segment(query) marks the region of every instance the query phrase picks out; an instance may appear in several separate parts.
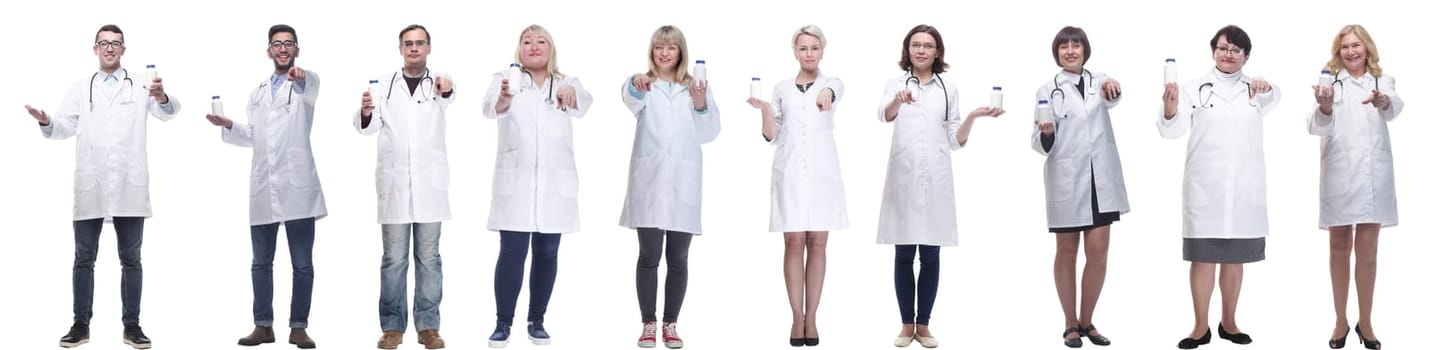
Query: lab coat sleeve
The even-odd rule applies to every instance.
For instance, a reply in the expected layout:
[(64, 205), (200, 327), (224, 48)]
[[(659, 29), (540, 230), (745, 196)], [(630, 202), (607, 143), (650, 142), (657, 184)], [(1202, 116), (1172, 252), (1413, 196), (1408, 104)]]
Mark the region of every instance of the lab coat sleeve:
[(321, 83), (318, 74), (312, 71), (305, 71), (306, 76), (304, 81), (293, 84), (293, 88), (301, 97), (305, 105), (310, 106), (314, 105), (319, 93)]
[[(1049, 154), (1048, 147), (1045, 147), (1043, 142), (1044, 138), (1036, 122), (1036, 108), (1034, 108), (1032, 113), (1034, 122), (1032, 126), (1031, 144), (1034, 151), (1044, 156)], [(1037, 101), (1048, 99), (1048, 88), (1044, 86), (1044, 87), (1038, 90), (1036, 97)], [(1056, 131), (1055, 123), (1058, 118), (1054, 118), (1054, 136)]]
[(950, 83), (945, 84), (947, 90), (945, 92), (948, 96), (948, 102), (945, 119), (943, 126), (948, 139), (948, 151), (954, 151), (960, 149), (965, 145), (958, 142), (957, 135), (962, 123), (960, 115), (959, 102), (959, 93), (957, 87)]
[(55, 140), (63, 140), (71, 137), (75, 135), (78, 129), (79, 123), (79, 115), (83, 109), (85, 101), (84, 96), (85, 91), (84, 87), (77, 83), (70, 90), (65, 96), (56, 112), (50, 115), (50, 124), (45, 126), (41, 126), (41, 132), (44, 137)]
[(903, 89), (903, 85), (898, 82), (897, 79), (889, 79), (885, 86), (882, 97), (877, 105), (877, 117), (880, 122), (891, 122), (885, 114), (885, 107), (894, 100), (895, 97), (898, 92)]
[[(1110, 110), (1117, 106), (1122, 99), (1123, 96), (1119, 94), (1115, 99), (1105, 99), (1105, 93), (1099, 91), (1098, 93), (1102, 95), (1105, 102), (1104, 105), (1107, 110)], [(1096, 73), (1097, 80), (1103, 84), (1109, 79), (1114, 79), (1104, 72)], [(1101, 85), (1100, 84), (1094, 88), (1101, 89)]]
[[(695, 111), (692, 115), (695, 129), (696, 136), (701, 144), (712, 142), (717, 137), (721, 130), (720, 113), (715, 101), (713, 94), (713, 89), (707, 89), (705, 94), (706, 102), (706, 110), (702, 112)], [(693, 111), (693, 103), (690, 109)]]
[(1258, 106), (1258, 111), (1264, 116), (1273, 110), (1278, 104), (1280, 100), (1281, 90), (1278, 85), (1271, 83), (1271, 91), (1267, 93), (1257, 94), (1254, 98), (1256, 101)]
[(181, 110), (181, 105), (177, 98), (166, 92), (167, 103), (163, 104), (158, 103), (157, 99), (153, 97), (148, 97), (150, 115), (158, 120), (165, 121), (171, 120), (176, 117), (177, 113)]
[[(220, 127), (222, 141), (229, 144), (242, 147), (252, 147), (252, 138), (253, 133), (252, 125), (247, 123), (239, 123), (235, 122), (231, 128), (226, 128)], [(255, 109), (255, 104), (247, 103), (246, 112), (250, 121), (254, 119)], [(259, 89), (254, 91), (254, 94), (262, 93), (262, 86)], [(307, 78), (313, 79), (311, 75)], [(316, 88), (316, 83), (312, 87)], [(252, 96), (250, 96), (250, 101), (252, 100)]]
[(509, 117), (510, 107), (504, 112), (496, 112), (496, 106), (500, 98), (501, 90), (501, 83), (504, 78), (504, 73), (494, 73), (487, 91), (482, 100), (482, 112), (485, 117), (489, 119), (500, 119)]
[(1164, 102), (1158, 105), (1155, 118), (1161, 137), (1168, 139), (1173, 139), (1178, 138), (1187, 133), (1194, 123), (1192, 112), (1190, 105), (1192, 96), (1185, 87), (1188, 84), (1180, 83), (1180, 93), (1177, 109), (1175, 114), (1170, 120), (1164, 119)]
[(1387, 110), (1380, 110), (1379, 113), (1381, 118), (1386, 121), (1393, 121), (1400, 113), (1404, 107), (1404, 102), (1397, 93), (1395, 86), (1395, 79), (1391, 76), (1383, 76), (1380, 83), (1380, 93), (1386, 95), (1390, 100), (1390, 108)]
[(769, 101), (772, 117), (776, 130), (774, 135), (766, 139), (767, 143), (771, 145), (775, 145), (779, 144), (782, 138), (784, 117), (783, 105), (782, 101), (783, 99), (782, 94), (784, 90), (776, 85)]
[(572, 118), (582, 118), (588, 112), (593, 101), (593, 96), (583, 87), (578, 78), (573, 77), (569, 77), (564, 85), (569, 86), (573, 88), (576, 100), (576, 108), (565, 110), (566, 115)]
[(833, 108), (830, 109), (835, 111), (839, 103), (844, 97), (844, 85), (840, 79), (836, 78), (829, 78), (828, 86), (826, 88), (831, 90), (833, 94)]
[(635, 88), (633, 79), (633, 75), (625, 80), (621, 88), (621, 92), (622, 100), (630, 111), (638, 118), (646, 105), (646, 101), (645, 98), (649, 91), (643, 92), (637, 91)]
[(1312, 110), (1307, 116), (1307, 129), (1309, 134), (1319, 136), (1329, 136), (1333, 127), (1335, 122), (1333, 106), (1330, 114), (1322, 114), (1318, 103), (1312, 103)]

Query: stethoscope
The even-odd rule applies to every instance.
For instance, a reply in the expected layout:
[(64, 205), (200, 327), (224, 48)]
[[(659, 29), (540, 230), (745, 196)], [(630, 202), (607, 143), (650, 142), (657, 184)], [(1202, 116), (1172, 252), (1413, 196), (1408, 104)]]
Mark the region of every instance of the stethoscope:
[[(556, 103), (553, 97), (554, 89), (554, 84), (555, 78), (549, 75), (547, 76), (548, 86), (548, 95), (545, 99), (544, 102), (549, 105), (555, 105)], [(530, 72), (523, 69), (522, 71), (530, 81), (534, 82), (534, 77)], [(561, 112), (567, 109), (564, 107), (560, 107)], [(524, 86), (524, 80), (520, 83)]]
[[(1193, 110), (1203, 110), (1213, 108), (1214, 104), (1210, 103), (1210, 97), (1217, 95), (1213, 89), (1209, 97), (1205, 93), (1205, 89), (1214, 87), (1213, 82), (1205, 82), (1198, 87), (1198, 100), (1200, 101), (1200, 105), (1193, 104), (1192, 106)], [(1253, 88), (1250, 82), (1243, 83), (1247, 86), (1247, 95)], [(1253, 107), (1258, 107), (1254, 100), (1251, 99), (1247, 102)]]
[[(1343, 101), (1343, 96), (1345, 91), (1344, 84), (1344, 80), (1337, 77), (1331, 84), (1332, 91), (1336, 85), (1339, 85), (1339, 93), (1334, 95), (1335, 102)], [(1371, 75), (1373, 79), (1374, 83), (1374, 91), (1379, 91), (1378, 78)]]
[[(428, 100), (435, 100), (435, 96), (434, 93), (428, 91), (428, 89), (424, 88), (424, 84), (429, 87), (434, 85), (434, 81), (430, 74), (430, 70), (424, 70), (423, 74), (418, 83), (418, 90), (423, 93), (423, 97), (417, 100), (417, 103), (422, 103)], [(389, 81), (389, 89), (385, 98), (386, 101), (390, 101), (391, 93), (397, 77), (399, 73), (394, 73), (392, 77)]]
[[(918, 100), (921, 100), (923, 93), (921, 83), (918, 78), (910, 73), (910, 76), (905, 81), (905, 89), (909, 83), (913, 83), (919, 93)], [(945, 100), (945, 107), (950, 106), (950, 102), (946, 87), (942, 81), (939, 74), (935, 73), (934, 81), (943, 89), (943, 96)], [(949, 119), (945, 111), (945, 122)], [(913, 91), (913, 89), (908, 89), (909, 91)]]
[[(1053, 105), (1065, 107), (1066, 97), (1065, 92), (1061, 87), (1062, 80), (1061, 82), (1060, 79), (1063, 75), (1059, 73), (1053, 78), (1054, 84), (1053, 89), (1049, 94), (1049, 99), (1050, 105)], [(1086, 85), (1083, 89), (1084, 100), (1087, 96), (1093, 96), (1097, 95), (1097, 89), (1091, 88), (1092, 82), (1091, 75), (1084, 70), (1078, 77), (1082, 77)], [(1055, 102), (1059, 94), (1061, 95), (1062, 101), (1061, 103)]]
[[(288, 99), (285, 108), (285, 112), (291, 112), (291, 107), (293, 99), (292, 100), (294, 87), (290, 86), (288, 90)], [(261, 83), (259, 89), (260, 94), (270, 90), (265, 90), (265, 88), (270, 88), (271, 81), (266, 81)], [(259, 98), (254, 99), (253, 104), (258, 104), (262, 97), (257, 97)], [(271, 93), (268, 94), (271, 95)]]
[[(90, 76), (90, 111), (94, 111), (94, 79), (99, 76), (99, 71), (94, 71), (94, 76)], [(134, 80), (129, 79), (129, 70), (125, 69), (118, 69), (124, 71), (124, 81), (129, 84), (130, 91), (133, 91), (134, 87)], [(134, 94), (130, 93), (128, 97), (124, 97), (124, 104), (129, 104), (134, 103)], [(1377, 80), (1375, 84), (1379, 84)], [(122, 94), (124, 90), (120, 90)], [(123, 89), (123, 87), (119, 88)]]

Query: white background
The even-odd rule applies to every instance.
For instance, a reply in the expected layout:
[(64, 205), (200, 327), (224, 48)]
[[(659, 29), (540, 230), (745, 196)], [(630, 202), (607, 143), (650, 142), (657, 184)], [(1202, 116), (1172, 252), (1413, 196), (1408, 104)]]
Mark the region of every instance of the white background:
[[(899, 316), (891, 283), (892, 247), (873, 244), (892, 125), (875, 121), (875, 106), (887, 79), (896, 76), (901, 40), (910, 27), (924, 22), (940, 28), (948, 47), (949, 79), (962, 93), (963, 113), (985, 102), (990, 85), (1005, 86), (1007, 115), (979, 121), (966, 148), (954, 153), (961, 247), (945, 249), (940, 294), (931, 327), (947, 347), (1061, 348), (1062, 319), (1051, 277), (1054, 238), (1046, 232), (1040, 157), (1029, 146), (1034, 89), (1057, 73), (1049, 42), (1064, 24), (1084, 27), (1095, 50), (1087, 66), (1122, 81), (1125, 100), (1112, 111), (1133, 210), (1113, 227), (1109, 276), (1095, 322), (1118, 348), (1167, 348), (1190, 332), (1192, 318), (1186, 263), (1180, 259), (1180, 192), (1185, 140), (1161, 140), (1152, 122), (1160, 100), (1163, 58), (1178, 57), (1184, 79), (1212, 68), (1210, 36), (1224, 24), (1239, 24), (1255, 44), (1246, 71), (1279, 84), (1286, 96), (1265, 121), (1271, 233), (1266, 261), (1248, 265), (1238, 322), (1261, 349), (1319, 348), (1329, 339), (1333, 318), (1327, 268), (1327, 233), (1316, 229), (1319, 139), (1305, 132), (1311, 92), (1335, 34), (1344, 24), (1363, 23), (1378, 42), (1385, 73), (1396, 76), (1408, 109), (1392, 125), (1402, 226), (1385, 230), (1381, 243), (1376, 330), (1391, 347), (1422, 340), (1426, 256), (1423, 149), (1423, 31), (1406, 2), (1060, 2), (1041, 0), (1025, 2), (866, 2), (841, 6), (826, 2), (727, 1), (688, 3), (507, 2), (469, 5), (465, 2), (124, 2), (21, 1), (6, 6), (10, 19), (0, 23), (12, 42), (3, 65), (16, 70), (0, 93), (5, 188), (0, 208), (6, 227), (6, 314), (7, 348), (50, 348), (70, 325), (71, 218), (74, 141), (45, 141), (21, 107), (27, 103), (53, 112), (70, 84), (88, 78), (97, 66), (91, 47), (95, 29), (112, 22), (126, 30), (125, 67), (140, 75), (144, 64), (156, 64), (170, 94), (185, 105), (176, 120), (151, 123), (148, 142), (154, 217), (145, 223), (143, 325), (158, 349), (229, 348), (251, 329), (247, 193), (250, 151), (220, 142), (219, 130), (204, 120), (210, 95), (222, 95), (237, 122), (244, 97), (273, 72), (264, 52), (267, 27), (280, 22), (297, 27), (302, 51), (297, 64), (323, 76), (312, 141), (331, 216), (317, 223), (316, 282), (310, 332), (323, 349), (371, 348), (380, 335), (377, 308), (380, 243), (373, 179), (376, 138), (360, 136), (350, 124), (367, 80), (400, 68), (396, 33), (407, 24), (424, 23), (434, 37), (429, 67), (455, 77), (459, 97), (448, 113), (453, 220), (444, 224), (445, 293), (442, 331), (451, 349), (482, 348), (494, 322), (492, 274), (498, 250), (498, 236), (485, 229), (497, 128), (478, 111), (491, 73), (506, 69), (522, 27), (535, 22), (552, 31), (563, 72), (579, 77), (595, 97), (591, 112), (575, 123), (583, 232), (564, 237), (558, 282), (546, 321), (556, 349), (633, 348), (640, 329), (633, 277), (637, 246), (633, 231), (616, 226), (624, 193), (634, 121), (616, 91), (624, 78), (646, 69), (648, 37), (658, 25), (675, 24), (685, 31), (694, 58), (707, 60), (725, 132), (705, 149), (705, 236), (696, 238), (691, 253), (691, 282), (679, 328), (691, 349), (784, 348), (791, 321), (781, 271), (782, 236), (767, 231), (771, 148), (760, 139), (758, 112), (743, 102), (750, 75), (776, 82), (796, 74), (790, 36), (800, 25), (818, 24), (829, 37), (823, 72), (846, 82), (836, 131), (853, 227), (830, 236), (828, 278), (819, 320), (824, 349), (887, 348), (899, 329)], [(112, 228), (105, 226), (97, 267), (92, 349), (121, 349), (119, 272)], [(276, 321), (280, 343), (286, 333), (290, 281), (286, 245), (281, 241), (276, 264)], [(530, 348), (518, 326), (511, 347)], [(411, 329), (402, 348), (420, 348)], [(526, 318), (524, 287), (516, 321)], [(1219, 320), (1219, 303), (1213, 300), (1211, 323)]]

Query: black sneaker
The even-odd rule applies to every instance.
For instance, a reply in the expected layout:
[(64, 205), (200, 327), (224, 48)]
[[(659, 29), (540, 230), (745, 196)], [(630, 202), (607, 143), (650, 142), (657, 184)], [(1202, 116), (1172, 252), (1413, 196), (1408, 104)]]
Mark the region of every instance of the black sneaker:
[(124, 331), (124, 343), (133, 347), (136, 349), (149, 349), (151, 345), (150, 339), (145, 336), (138, 324), (126, 324)]
[(83, 321), (75, 321), (67, 334), (61, 338), (59, 345), (65, 348), (72, 348), (87, 343), (89, 340), (89, 327), (87, 323)]

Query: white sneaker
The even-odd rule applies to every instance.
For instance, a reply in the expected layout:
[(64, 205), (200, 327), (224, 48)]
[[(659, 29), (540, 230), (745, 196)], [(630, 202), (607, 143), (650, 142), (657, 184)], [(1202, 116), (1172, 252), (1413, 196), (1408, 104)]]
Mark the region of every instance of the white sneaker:
[(641, 348), (654, 348), (656, 345), (656, 341), (657, 327), (655, 322), (645, 322), (643, 325), (643, 329), (641, 337), (639, 338), (638, 345)]
[(666, 347), (670, 349), (680, 349), (684, 346), (682, 339), (677, 335), (675, 323), (665, 322), (663, 329), (663, 340)]

